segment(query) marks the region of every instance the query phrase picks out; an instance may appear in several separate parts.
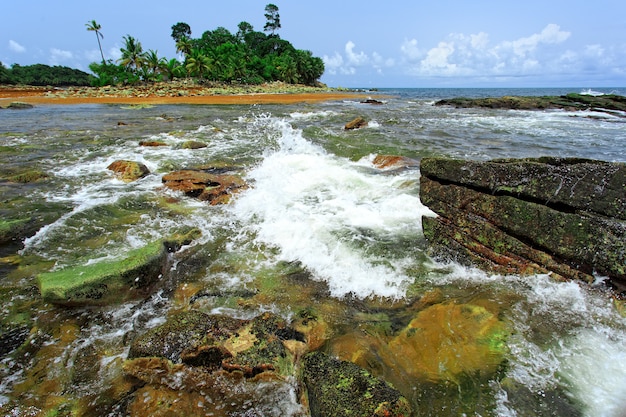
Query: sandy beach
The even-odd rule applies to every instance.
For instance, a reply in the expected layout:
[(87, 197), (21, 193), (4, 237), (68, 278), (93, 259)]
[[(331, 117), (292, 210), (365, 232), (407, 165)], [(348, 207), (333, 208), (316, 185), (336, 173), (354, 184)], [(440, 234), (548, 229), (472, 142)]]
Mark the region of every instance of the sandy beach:
[(365, 94), (360, 93), (302, 86), (278, 85), (274, 84), (258, 86), (204, 86), (161, 83), (147, 86), (119, 87), (74, 87), (61, 89), (48, 87), (22, 86), (0, 86), (0, 107), (5, 107), (14, 102), (21, 102), (35, 105), (110, 104), (145, 105), (166, 104), (290, 104), (302, 102), (319, 102), (337, 100), (366, 98)]

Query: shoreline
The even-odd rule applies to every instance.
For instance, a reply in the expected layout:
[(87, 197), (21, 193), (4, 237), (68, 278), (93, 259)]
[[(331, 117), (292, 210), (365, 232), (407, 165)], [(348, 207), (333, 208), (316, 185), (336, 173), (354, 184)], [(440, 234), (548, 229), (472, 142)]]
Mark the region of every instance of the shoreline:
[(246, 104), (291, 104), (367, 98), (367, 94), (319, 87), (296, 86), (279, 83), (254, 86), (203, 86), (195, 84), (177, 83), (157, 83), (149, 85), (126, 87), (71, 87), (65, 88), (0, 85), (0, 107), (7, 107), (10, 103), (17, 102), (35, 105), (115, 104), (136, 105), (182, 104), (213, 105)]

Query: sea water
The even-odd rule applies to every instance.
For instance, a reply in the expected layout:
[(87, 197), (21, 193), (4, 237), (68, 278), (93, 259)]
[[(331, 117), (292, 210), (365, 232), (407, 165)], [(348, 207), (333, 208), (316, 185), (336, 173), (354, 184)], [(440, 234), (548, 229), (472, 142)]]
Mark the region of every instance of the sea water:
[[(0, 142), (3, 176), (35, 168), (49, 176), (45, 181), (23, 185), (0, 181), (3, 215), (12, 219), (24, 213), (44, 220), (21, 244), (4, 248), (1, 287), (10, 299), (0, 311), (3, 329), (19, 318), (55, 343), (54, 326), (69, 326), (77, 333), (74, 341), (48, 361), (54, 375), (64, 374), (88, 348), (107, 353), (100, 358), (101, 382), (70, 383), (64, 390), (97, 399), (127, 353), (131, 336), (163, 323), (169, 311), (180, 307), (177, 295), (185, 285), (253, 290), (260, 276), (292, 264), (305, 271), (310, 280), (326, 288), (330, 302), (340, 305), (335, 332), (365, 324), (359, 317), (376, 317), (353, 300), (384, 299), (402, 304), (429, 292), (451, 302), (498, 305), (498, 315), (510, 326), (505, 367), (485, 385), (477, 381), (474, 388), (458, 387), (458, 398), (446, 392), (445, 405), (416, 415), (558, 415), (621, 416), (624, 409), (626, 323), (602, 285), (588, 287), (573, 282), (557, 283), (545, 276), (496, 276), (427, 256), (421, 217), (434, 215), (419, 199), (419, 159), (429, 156), (447, 156), (479, 160), (508, 157), (560, 156), (626, 162), (626, 116), (595, 111), (576, 112), (457, 109), (432, 105), (439, 98), (514, 95), (555, 95), (573, 92), (620, 94), (620, 89), (387, 89), (368, 93), (383, 105), (364, 104), (355, 99), (313, 104), (224, 106), (166, 105), (135, 109), (112, 105), (42, 106), (22, 111), (0, 111)], [(144, 301), (97, 309), (67, 311), (39, 303), (30, 268), (53, 269), (111, 259), (178, 230), (182, 226), (201, 228), (203, 237), (184, 249), (194, 261), (172, 265), (176, 283), (164, 282)], [(211, 206), (162, 188), (162, 174), (189, 167), (234, 166), (250, 185), (225, 206)], [(45, 403), (45, 395), (24, 385), (36, 363), (6, 355), (1, 361), (0, 404), (3, 411), (25, 415)], [(144, 162), (152, 174), (130, 184), (119, 181), (105, 167), (118, 158)], [(215, 305), (213, 310), (243, 318), (268, 309), (289, 318), (302, 306), (278, 299), (245, 311), (232, 306)], [(372, 163), (374, 155), (402, 155), (416, 161), (415, 166), (402, 169), (381, 169)], [(302, 412), (294, 394), (276, 394), (276, 413), (295, 416)], [(427, 398), (437, 400), (437, 393), (403, 388), (417, 411)], [(360, 115), (369, 122), (367, 127), (353, 131), (343, 130), (344, 124)], [(208, 147), (191, 151), (180, 146), (187, 140), (204, 141)], [(163, 141), (164, 147), (139, 147), (141, 140)], [(177, 200), (177, 209), (163, 208), (163, 200)], [(11, 266), (10, 257), (21, 256), (22, 267)], [(21, 395), (29, 396), (28, 408), (19, 407)], [(465, 409), (467, 398), (486, 397), (470, 403), (474, 409)]]

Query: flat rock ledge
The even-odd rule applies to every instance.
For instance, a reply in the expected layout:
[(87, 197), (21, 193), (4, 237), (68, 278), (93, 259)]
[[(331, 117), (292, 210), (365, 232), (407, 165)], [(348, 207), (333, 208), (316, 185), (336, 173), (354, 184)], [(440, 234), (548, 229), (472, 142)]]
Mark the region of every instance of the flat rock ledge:
[(421, 163), (420, 195), (422, 202), (439, 216), (423, 218), (423, 229), (432, 255), (443, 257), (498, 273), (513, 274), (549, 274), (558, 279), (574, 279), (593, 284), (599, 278), (607, 278), (607, 282), (620, 292), (626, 291), (626, 164), (582, 159), (545, 157), (533, 159), (510, 159), (481, 162), (441, 158), (424, 158)]

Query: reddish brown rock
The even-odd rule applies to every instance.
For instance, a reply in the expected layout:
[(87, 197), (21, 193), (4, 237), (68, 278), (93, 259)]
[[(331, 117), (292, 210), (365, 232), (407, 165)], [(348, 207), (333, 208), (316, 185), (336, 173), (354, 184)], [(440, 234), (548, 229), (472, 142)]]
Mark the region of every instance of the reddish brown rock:
[(404, 168), (414, 166), (418, 166), (418, 162), (410, 158), (402, 156), (390, 155), (376, 155), (372, 162), (375, 167), (381, 169), (393, 169)]
[(182, 192), (189, 196), (197, 198), (203, 201), (208, 201), (212, 205), (228, 203), (232, 194), (246, 187), (245, 181), (241, 178), (235, 175), (225, 174), (214, 174), (199, 170), (181, 170), (165, 175), (162, 180), (165, 186), (171, 189)]
[(168, 145), (164, 142), (160, 141), (140, 141), (138, 146), (153, 147), (166, 146)]

